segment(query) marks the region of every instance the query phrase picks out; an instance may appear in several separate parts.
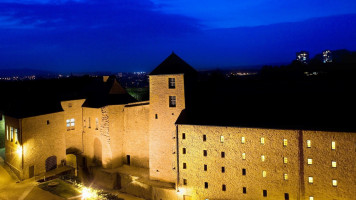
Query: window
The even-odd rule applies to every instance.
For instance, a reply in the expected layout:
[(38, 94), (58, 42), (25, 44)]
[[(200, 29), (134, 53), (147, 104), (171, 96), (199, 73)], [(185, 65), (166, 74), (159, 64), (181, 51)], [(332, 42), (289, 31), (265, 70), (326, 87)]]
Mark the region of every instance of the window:
[(331, 146), (332, 150), (335, 150), (336, 148), (336, 142), (334, 141), (332, 141), (332, 145)]
[(182, 133), (182, 139), (186, 139), (186, 137), (185, 133)]
[(169, 107), (176, 107), (176, 96), (169, 96)]
[(283, 157), (283, 163), (286, 164), (288, 163), (288, 161), (287, 157)]
[(264, 162), (265, 160), (265, 156), (263, 155), (261, 155), (261, 161)]
[(96, 120), (96, 124), (95, 129), (98, 130), (99, 126), (99, 119), (98, 118), (94, 119)]
[(242, 171), (242, 175), (246, 175), (246, 169), (243, 168)]
[(285, 193), (285, 200), (289, 200), (289, 194), (287, 193)]
[(91, 118), (89, 116), (88, 121), (88, 128), (91, 128)]
[(288, 143), (288, 140), (287, 139), (283, 139), (283, 146), (286, 147)]
[(169, 78), (168, 83), (169, 81), (169, 89), (174, 89), (175, 87), (175, 78)]
[(205, 189), (208, 189), (208, 182), (204, 182), (204, 185)]
[(187, 179), (183, 179), (183, 184), (186, 185), (187, 185)]
[(267, 190), (263, 190), (263, 197), (267, 197)]
[(203, 155), (206, 156), (207, 156), (207, 150), (203, 150)]
[(47, 125), (51, 124), (50, 123), (49, 119), (48, 121), (47, 119)]
[(262, 136), (260, 140), (262, 140), (260, 142), (262, 143), (260, 144), (265, 144), (265, 138), (263, 137)]
[(221, 152), (221, 158), (225, 158), (225, 152)]
[(204, 165), (204, 171), (207, 171), (207, 165)]
[(243, 194), (246, 194), (247, 192), (247, 191), (246, 187), (243, 187)]
[(284, 174), (284, 180), (288, 180), (288, 174)]
[(224, 183), (222, 186), (222, 191), (226, 191), (226, 185)]
[(245, 137), (241, 137), (241, 143), (244, 144), (245, 144)]
[(155, 114), (155, 119), (158, 119), (158, 114)]
[(307, 160), (307, 164), (310, 165), (312, 165), (312, 159), (308, 158)]
[(72, 103), (69, 103), (68, 106), (70, 109), (72, 107)]
[(222, 173), (225, 173), (225, 167), (222, 167), (221, 169)]
[(266, 173), (267, 175), (266, 171), (262, 171), (262, 177), (266, 177)]
[(220, 136), (220, 142), (223, 143), (224, 141), (224, 136)]
[(75, 119), (73, 118), (71, 119), (67, 119), (66, 122), (67, 129), (74, 129), (75, 123)]
[(18, 133), (18, 129), (15, 128), (14, 130), (15, 136), (15, 142), (16, 144), (19, 140)]
[(203, 141), (206, 141), (206, 135), (203, 135)]
[(9, 139), (9, 130), (7, 125), (6, 127), (6, 137), (8, 141)]
[(309, 176), (308, 179), (308, 181), (311, 185), (313, 182), (313, 177)]
[(246, 158), (246, 153), (242, 153), (242, 160), (245, 160)]
[(182, 153), (185, 154), (186, 154), (186, 148), (183, 148), (183, 149)]
[(307, 140), (307, 148), (311, 148), (311, 140)]
[(336, 161), (332, 161), (332, 167), (335, 168), (336, 168), (337, 164)]
[(186, 169), (187, 166), (186, 163), (183, 163), (183, 169)]
[(337, 180), (333, 179), (332, 182), (332, 184), (335, 188), (337, 185)]
[(311, 196), (310, 195), (309, 200), (314, 200), (314, 198), (315, 197)]
[(10, 127), (10, 137), (12, 143), (13, 141), (14, 136), (13, 133), (13, 127)]

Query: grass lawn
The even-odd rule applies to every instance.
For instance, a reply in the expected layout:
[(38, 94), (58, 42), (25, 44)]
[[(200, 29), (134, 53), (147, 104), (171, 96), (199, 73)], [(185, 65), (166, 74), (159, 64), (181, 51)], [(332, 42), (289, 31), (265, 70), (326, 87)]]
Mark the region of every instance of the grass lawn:
[[(56, 195), (64, 198), (68, 198), (77, 196), (81, 195), (81, 194), (78, 189), (74, 186), (66, 182), (59, 179), (55, 179), (39, 185), (37, 186), (42, 189), (50, 192)], [(58, 182), (58, 185), (54, 186), (49, 186), (48, 184), (52, 182)]]

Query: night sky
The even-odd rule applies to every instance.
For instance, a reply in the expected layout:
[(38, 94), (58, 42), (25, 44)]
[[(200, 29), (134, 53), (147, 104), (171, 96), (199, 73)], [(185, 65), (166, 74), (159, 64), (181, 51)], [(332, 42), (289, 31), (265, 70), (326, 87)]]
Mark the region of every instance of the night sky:
[(81, 0), (0, 0), (0, 69), (28, 68), (61, 72), (83, 72), (104, 71), (123, 72), (144, 71), (149, 72), (173, 51), (197, 69), (209, 69), (272, 64), (290, 63), (295, 57), (296, 51), (307, 50), (312, 56), (326, 49), (343, 49), (356, 50), (356, 0), (255, 0), (251, 1), (233, 0)]

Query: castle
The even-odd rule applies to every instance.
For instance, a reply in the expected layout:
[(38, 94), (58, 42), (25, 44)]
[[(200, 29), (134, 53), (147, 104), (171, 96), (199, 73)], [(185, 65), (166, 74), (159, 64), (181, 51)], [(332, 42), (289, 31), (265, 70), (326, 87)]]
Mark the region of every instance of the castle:
[[(113, 183), (129, 191), (129, 186), (139, 190), (146, 190), (142, 197), (149, 199), (167, 200), (176, 199), (245, 199), (316, 200), (335, 199), (340, 200), (355, 199), (356, 177), (356, 135), (354, 131), (335, 129), (322, 130), (286, 123), (282, 126), (276, 127), (260, 122), (279, 120), (275, 119), (262, 118), (246, 108), (235, 110), (231, 108), (230, 112), (247, 113), (240, 118), (232, 119), (232, 115), (224, 115), (228, 112), (222, 104), (218, 109), (212, 107), (202, 99), (197, 100), (202, 107), (198, 108), (191, 97), (196, 95), (193, 90), (197, 73), (193, 68), (173, 53), (149, 74), (149, 101), (136, 102), (115, 79), (104, 77), (105, 88), (99, 88), (100, 93), (94, 93), (86, 97), (61, 100), (59, 106), (55, 106), (42, 112), (39, 107), (35, 112), (6, 112), (0, 119), (0, 130), (5, 134), (5, 161), (21, 179), (27, 179), (55, 168), (60, 165), (67, 165), (84, 170), (99, 166), (103, 172), (129, 166), (138, 169), (147, 170), (150, 183), (133, 184), (138, 179), (134, 175), (126, 174), (129, 178), (125, 179), (122, 173), (115, 177)], [(246, 118), (251, 118), (252, 123), (247, 122)], [(284, 121), (282, 116), (279, 121)]]

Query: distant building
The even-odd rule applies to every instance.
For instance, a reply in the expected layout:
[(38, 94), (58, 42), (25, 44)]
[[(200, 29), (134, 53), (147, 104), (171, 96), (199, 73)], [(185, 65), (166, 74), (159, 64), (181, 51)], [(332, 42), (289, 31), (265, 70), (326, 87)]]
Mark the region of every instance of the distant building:
[(302, 63), (304, 64), (308, 64), (309, 60), (309, 52), (303, 51), (299, 52), (297, 52), (296, 55), (296, 59)]
[(332, 52), (330, 50), (326, 50), (324, 51), (323, 52), (323, 63), (331, 63), (332, 61)]

